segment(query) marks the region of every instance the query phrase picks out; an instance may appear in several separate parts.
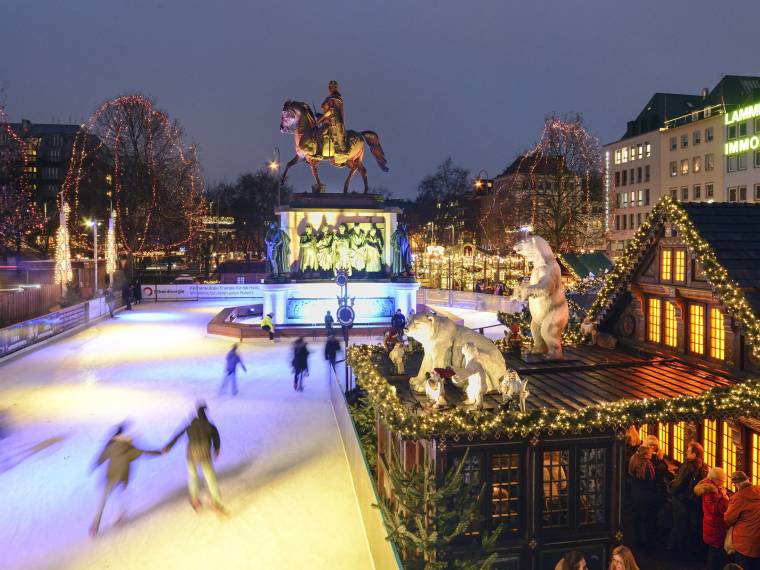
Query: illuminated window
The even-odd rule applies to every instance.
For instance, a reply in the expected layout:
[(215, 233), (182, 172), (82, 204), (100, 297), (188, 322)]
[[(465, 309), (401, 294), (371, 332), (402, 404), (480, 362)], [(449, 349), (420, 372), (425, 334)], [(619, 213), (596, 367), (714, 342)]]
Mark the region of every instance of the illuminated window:
[(673, 454), (672, 459), (682, 463), (685, 458), (685, 422), (681, 421), (673, 424)]
[(660, 445), (660, 449), (664, 451), (665, 455), (669, 453), (670, 445), (670, 437), (669, 424), (658, 424), (658, 437)]
[(665, 309), (664, 314), (664, 342), (666, 346), (673, 347), (677, 347), (677, 334), (676, 311), (675, 305), (671, 302), (665, 301), (664, 306)]
[(621, 151), (620, 149), (616, 149), (614, 152), (614, 163), (616, 164), (620, 164), (621, 160)]
[(651, 146), (649, 142), (645, 142), (645, 154), (647, 158), (651, 157)]
[(713, 307), (710, 311), (710, 357), (721, 360), (725, 359), (725, 343), (724, 314), (717, 308)]
[(543, 451), (542, 479), (543, 489), (542, 524), (544, 528), (554, 528), (568, 526), (569, 522), (569, 497), (568, 492), (569, 450), (564, 450)]
[(737, 450), (734, 437), (735, 431), (728, 422), (724, 421), (723, 424), (723, 468), (728, 477), (730, 477), (736, 469)]
[(648, 424), (644, 424), (640, 427), (639, 432), (639, 436), (642, 441), (645, 440), (648, 435)]
[(685, 260), (685, 250), (677, 249), (675, 252), (675, 271), (674, 280), (677, 282), (685, 282), (685, 271), (686, 267)]
[(661, 281), (670, 281), (672, 278), (672, 250), (668, 249), (662, 249), (661, 254), (661, 268), (660, 275)]
[(622, 162), (624, 163), (628, 162), (628, 147), (623, 147), (622, 150)]
[(507, 529), (515, 531), (519, 530), (520, 519), (519, 512), (519, 479), (520, 455), (516, 452), (506, 454), (494, 454), (491, 461), (492, 483), (492, 519), (496, 525), (503, 523)]
[(692, 354), (704, 354), (705, 331), (704, 312), (704, 306), (696, 304), (689, 305), (689, 349)]
[(648, 310), (649, 332), (648, 337), (650, 342), (660, 343), (661, 339), (661, 301), (657, 298), (649, 298), (649, 312)]
[(681, 175), (688, 175), (689, 173), (689, 168), (690, 164), (689, 163), (689, 159), (682, 159), (681, 161), (681, 165), (680, 172), (681, 170)]
[(705, 455), (704, 457), (705, 463), (709, 466), (717, 466), (717, 424), (716, 420), (705, 419), (703, 426), (703, 443)]
[(760, 485), (760, 435), (756, 433), (752, 433), (751, 460), (752, 481), (753, 485)]

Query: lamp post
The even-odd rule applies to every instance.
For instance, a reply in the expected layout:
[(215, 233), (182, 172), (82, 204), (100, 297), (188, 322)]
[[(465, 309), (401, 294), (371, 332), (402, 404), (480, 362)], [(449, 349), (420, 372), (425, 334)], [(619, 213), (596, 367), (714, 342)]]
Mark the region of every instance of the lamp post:
[(274, 147), (274, 151), (276, 155), (276, 159), (271, 160), (268, 164), (270, 171), (277, 173), (277, 182), (278, 186), (277, 201), (277, 206), (281, 206), (281, 190), (282, 184), (280, 178), (280, 152), (279, 147)]
[[(474, 186), (476, 190), (481, 190), (485, 189), (487, 191), (493, 187), (493, 183), (486, 169), (481, 169), (478, 174), (474, 182)], [(482, 174), (485, 174), (485, 178), (482, 177)]]

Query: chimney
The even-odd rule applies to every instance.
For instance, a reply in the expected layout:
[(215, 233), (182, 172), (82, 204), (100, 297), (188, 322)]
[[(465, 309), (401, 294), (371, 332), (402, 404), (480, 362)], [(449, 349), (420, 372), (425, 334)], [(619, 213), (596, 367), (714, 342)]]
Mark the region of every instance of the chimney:
[(709, 93), (709, 89), (705, 87), (703, 88), (702, 88), (700, 93), (703, 99), (705, 99), (708, 97)]
[(22, 119), (21, 124), (21, 128), (23, 133), (27, 135), (31, 128), (31, 121), (27, 119)]

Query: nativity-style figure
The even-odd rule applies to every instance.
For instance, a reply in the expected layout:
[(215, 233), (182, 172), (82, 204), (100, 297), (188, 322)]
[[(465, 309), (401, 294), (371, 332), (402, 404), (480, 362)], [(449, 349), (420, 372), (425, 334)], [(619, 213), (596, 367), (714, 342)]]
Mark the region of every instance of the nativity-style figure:
[(382, 271), (382, 262), (384, 245), (384, 241), (381, 232), (373, 223), (366, 235), (364, 246), (365, 270), (369, 273), (378, 273)]
[(365, 232), (361, 228), (359, 223), (355, 222), (348, 233), (349, 237), (351, 252), (351, 265), (355, 271), (365, 271), (366, 260), (364, 247), (366, 236)]
[(341, 223), (337, 229), (333, 239), (333, 269), (335, 273), (342, 270), (347, 272), (348, 276), (352, 274), (351, 259), (351, 250), (350, 237), (345, 223)]
[(304, 232), (300, 237), (299, 267), (301, 272), (315, 271), (319, 271), (318, 255), (317, 250), (318, 238), (311, 224), (307, 224)]
[(399, 341), (400, 342), (396, 342), (393, 348), (389, 353), (389, 357), (392, 363), (394, 364), (397, 375), (405, 375), (405, 348), (403, 342)]
[(437, 409), (446, 405), (445, 392), (445, 381), (435, 370), (426, 374), (425, 389), (425, 393), (432, 408), (433, 409)]
[(334, 235), (325, 222), (321, 227), (317, 243), (317, 255), (319, 270), (322, 271), (331, 271), (333, 267), (333, 243)]
[(526, 401), (529, 394), (527, 387), (528, 380), (520, 378), (516, 371), (510, 369), (500, 383), (500, 391), (503, 403), (510, 409), (524, 411), (526, 410)]

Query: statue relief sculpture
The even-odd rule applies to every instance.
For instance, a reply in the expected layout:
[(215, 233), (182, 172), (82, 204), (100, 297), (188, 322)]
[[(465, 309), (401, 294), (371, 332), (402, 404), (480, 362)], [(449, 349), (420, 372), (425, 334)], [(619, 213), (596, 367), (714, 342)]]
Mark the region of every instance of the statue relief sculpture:
[(447, 404), (445, 397), (445, 383), (443, 378), (434, 370), (432, 373), (427, 373), (425, 385), (425, 392), (427, 396), (429, 405), (430, 403), (433, 410), (441, 407), (445, 407)]
[(408, 233), (406, 224), (400, 224), (391, 237), (391, 242), (393, 253), (391, 267), (391, 274), (396, 275), (407, 273), (411, 270), (411, 252), (408, 237)]
[(526, 411), (526, 402), (529, 395), (529, 391), (527, 387), (528, 379), (521, 379), (517, 372), (510, 369), (507, 374), (502, 380), (500, 386), (500, 391), (502, 399), (502, 403), (507, 405), (509, 409), (514, 410)]
[(547, 359), (558, 360), (563, 358), (561, 338), (569, 318), (569, 311), (561, 276), (560, 268), (548, 243), (540, 236), (529, 236), (514, 245), (514, 250), (532, 263), (533, 267), (528, 285), (518, 285), (515, 289), (514, 298), (520, 300), (527, 299), (531, 315), (531, 331), (533, 339), (533, 352), (544, 354)]
[(366, 260), (364, 246), (366, 236), (365, 232), (361, 228), (359, 223), (355, 222), (352, 228), (348, 231), (351, 251), (351, 264), (354, 270), (359, 271), (365, 271)]
[(346, 271), (348, 275), (352, 275), (351, 256), (351, 250), (350, 237), (345, 223), (341, 223), (337, 229), (333, 239), (333, 269), (336, 273), (341, 270)]
[(301, 272), (314, 271), (319, 271), (319, 266), (317, 252), (317, 247), (318, 239), (311, 224), (308, 224), (304, 232), (300, 237), (299, 267)]
[(334, 235), (325, 222), (321, 227), (317, 243), (317, 256), (319, 268), (320, 271), (330, 271), (333, 267), (333, 243)]
[(365, 195), (368, 191), (368, 183), (366, 169), (363, 164), (364, 148), (366, 142), (381, 171), (388, 172), (387, 162), (378, 135), (373, 131), (361, 131), (345, 130), (343, 108), (343, 100), (336, 81), (330, 81), (328, 88), (329, 94), (322, 104), (323, 115), (317, 116), (308, 104), (302, 102), (289, 100), (284, 103), (281, 115), (280, 129), (282, 133), (293, 134), (296, 154), (287, 164), (281, 178), (281, 183), (285, 182), (288, 169), (300, 161), (309, 163), (315, 182), (315, 191), (322, 191), (323, 187), (318, 175), (317, 166), (323, 160), (327, 160), (337, 167), (347, 167), (349, 172), (344, 184), (343, 192), (347, 193), (351, 179), (358, 169), (362, 177)]
[(467, 395), (467, 399), (464, 403), (468, 405), (473, 405), (478, 408), (482, 407), (483, 401), (483, 397), (486, 392), (486, 373), (484, 368), (479, 361), (479, 353), (478, 349), (473, 342), (465, 342), (461, 348), (461, 352), (464, 358), (464, 369), (456, 373), (452, 380), (458, 387), (464, 387)]
[(277, 224), (272, 221), (265, 236), (266, 251), (267, 259), (271, 272), (273, 276), (280, 276), (289, 272), (290, 239), (285, 231), (279, 228)]
[(382, 263), (384, 244), (382, 235), (376, 224), (372, 224), (371, 228), (366, 235), (364, 246), (365, 270), (369, 273), (377, 273), (382, 271)]

